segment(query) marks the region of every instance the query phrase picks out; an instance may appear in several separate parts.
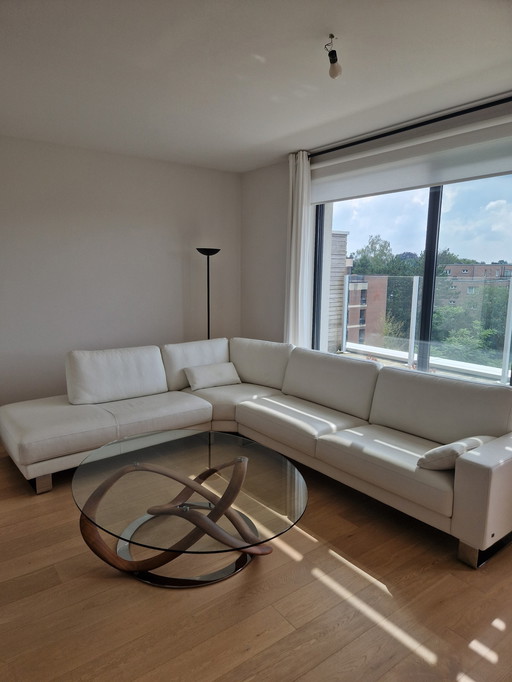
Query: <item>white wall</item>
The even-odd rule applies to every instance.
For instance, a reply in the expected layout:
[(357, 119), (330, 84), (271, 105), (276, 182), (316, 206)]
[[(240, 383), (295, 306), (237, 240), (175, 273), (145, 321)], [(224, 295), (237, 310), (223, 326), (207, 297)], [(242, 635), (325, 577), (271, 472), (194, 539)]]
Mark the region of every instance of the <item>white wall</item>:
[(242, 235), (242, 332), (243, 336), (278, 341), (283, 341), (286, 280), (288, 198), (288, 162), (284, 162), (244, 174), (242, 180), (242, 202), (243, 212)]
[(0, 403), (65, 392), (64, 355), (69, 350), (163, 343), (202, 338), (206, 336), (206, 259), (195, 251), (196, 246), (216, 246), (222, 251), (211, 259), (212, 309), (212, 336), (229, 336), (241, 334), (241, 292), (240, 269), (241, 227), (241, 179), (239, 175), (79, 149), (0, 137)]

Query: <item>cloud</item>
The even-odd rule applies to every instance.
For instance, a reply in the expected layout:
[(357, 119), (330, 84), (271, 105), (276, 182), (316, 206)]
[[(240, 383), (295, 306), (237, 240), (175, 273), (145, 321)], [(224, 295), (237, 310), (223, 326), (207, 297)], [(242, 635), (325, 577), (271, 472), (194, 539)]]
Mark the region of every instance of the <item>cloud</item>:
[(333, 218), (333, 229), (349, 231), (348, 244), (348, 253), (353, 252), (365, 246), (371, 235), (379, 235), (384, 239), (390, 242), (394, 253), (409, 251), (418, 253), (424, 249), (425, 242), (428, 195), (429, 189), (420, 189), (343, 201), (334, 203)]
[(459, 191), (458, 187), (453, 185), (447, 185), (443, 187), (441, 211), (443, 213), (447, 213), (451, 211), (455, 204)]
[[(461, 257), (489, 263), (502, 259), (512, 262), (512, 174), (446, 185), (443, 189), (440, 238), (439, 249), (447, 248)], [(429, 188), (420, 189), (339, 202), (334, 203), (333, 220), (333, 229), (349, 231), (348, 252), (353, 252), (367, 245), (370, 235), (378, 235), (390, 242), (394, 254), (410, 251), (418, 253), (425, 248), (426, 226)]]
[(497, 209), (502, 209), (507, 206), (507, 201), (503, 199), (492, 201), (485, 206), (485, 210), (488, 211), (493, 211)]

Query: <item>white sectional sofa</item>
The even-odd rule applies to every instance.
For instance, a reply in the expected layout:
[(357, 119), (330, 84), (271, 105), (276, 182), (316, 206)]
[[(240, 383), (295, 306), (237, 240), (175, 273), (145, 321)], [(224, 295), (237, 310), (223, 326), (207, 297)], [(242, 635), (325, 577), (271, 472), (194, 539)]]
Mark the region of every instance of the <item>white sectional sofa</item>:
[(0, 434), (10, 456), (27, 479), (35, 479), (37, 492), (50, 489), (53, 472), (76, 466), (92, 450), (112, 440), (155, 431), (184, 428), (238, 432), (459, 539), (459, 558), (476, 567), (487, 551), (512, 533), (512, 389), (506, 386), (481, 384), (380, 365), (374, 362), (298, 348), (288, 344), (239, 338), (220, 339), (175, 344), (94, 351), (71, 351), (66, 358), (67, 395), (20, 402), (0, 407)]

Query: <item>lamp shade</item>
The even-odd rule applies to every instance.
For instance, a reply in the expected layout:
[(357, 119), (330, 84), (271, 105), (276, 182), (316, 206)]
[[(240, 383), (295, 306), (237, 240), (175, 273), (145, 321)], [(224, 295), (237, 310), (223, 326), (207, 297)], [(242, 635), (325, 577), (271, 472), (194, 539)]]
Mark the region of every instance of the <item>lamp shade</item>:
[(213, 248), (197, 247), (197, 251), (203, 255), (207, 256), (211, 256), (214, 255), (220, 251), (220, 249), (218, 248)]

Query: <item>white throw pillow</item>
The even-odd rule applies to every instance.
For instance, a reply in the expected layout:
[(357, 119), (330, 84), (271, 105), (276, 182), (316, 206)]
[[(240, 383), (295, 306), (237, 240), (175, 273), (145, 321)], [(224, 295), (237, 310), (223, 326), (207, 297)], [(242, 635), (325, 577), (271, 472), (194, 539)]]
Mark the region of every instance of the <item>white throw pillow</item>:
[(447, 470), (455, 468), (455, 464), (458, 457), (468, 451), (476, 448), (493, 439), (493, 437), (487, 436), (477, 436), (464, 439), (444, 445), (439, 446), (428, 451), (418, 460), (417, 466), (422, 468), (434, 470)]
[(183, 368), (191, 388), (193, 391), (204, 388), (228, 385), (242, 383), (233, 363), (230, 362), (212, 364), (195, 366), (196, 367)]

